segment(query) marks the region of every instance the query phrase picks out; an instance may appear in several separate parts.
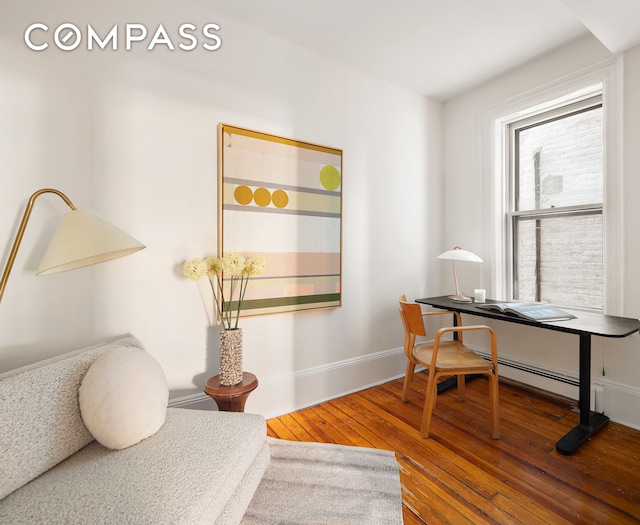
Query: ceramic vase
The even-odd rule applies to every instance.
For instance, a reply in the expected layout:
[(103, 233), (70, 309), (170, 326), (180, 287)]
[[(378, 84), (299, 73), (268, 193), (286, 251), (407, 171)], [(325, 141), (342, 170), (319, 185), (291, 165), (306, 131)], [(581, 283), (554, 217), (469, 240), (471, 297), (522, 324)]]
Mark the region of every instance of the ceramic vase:
[(242, 328), (228, 330), (222, 330), (220, 334), (220, 356), (219, 379), (221, 385), (228, 386), (232, 386), (241, 382), (243, 378), (243, 367)]

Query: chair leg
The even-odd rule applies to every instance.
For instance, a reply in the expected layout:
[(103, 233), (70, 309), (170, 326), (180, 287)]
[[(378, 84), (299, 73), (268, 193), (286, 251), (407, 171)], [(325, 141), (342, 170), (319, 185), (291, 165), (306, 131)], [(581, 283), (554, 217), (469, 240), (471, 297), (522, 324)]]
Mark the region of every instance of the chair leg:
[(465, 375), (463, 374), (458, 374), (457, 377), (457, 381), (458, 397), (459, 401), (464, 401), (465, 399), (466, 394), (465, 389), (466, 382), (465, 381)]
[(421, 423), (420, 432), (421, 437), (427, 439), (429, 434), (432, 415), (436, 403), (437, 391), (437, 376), (432, 376), (430, 373), (426, 390), (425, 401), (423, 411), (423, 415)]
[(499, 382), (497, 376), (493, 373), (488, 375), (490, 392), (489, 391), (491, 416), (492, 424), (492, 439), (500, 439), (499, 408)]
[(416, 363), (410, 360), (407, 363), (407, 364), (404, 382), (402, 394), (402, 399), (403, 403), (408, 401), (408, 397), (410, 385), (413, 379)]

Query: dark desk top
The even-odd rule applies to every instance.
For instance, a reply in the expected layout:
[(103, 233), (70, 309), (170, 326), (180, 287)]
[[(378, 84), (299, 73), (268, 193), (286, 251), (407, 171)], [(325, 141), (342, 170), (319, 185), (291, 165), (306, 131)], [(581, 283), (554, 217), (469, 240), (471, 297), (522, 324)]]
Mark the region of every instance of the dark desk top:
[[(640, 330), (640, 320), (636, 319), (607, 315), (597, 312), (578, 310), (562, 307), (566, 311), (575, 315), (576, 319), (557, 321), (543, 322), (533, 321), (508, 314), (478, 308), (475, 303), (466, 303), (456, 302), (445, 296), (416, 299), (416, 302), (443, 309), (504, 321), (575, 334), (581, 334), (596, 335), (606, 337), (625, 337)], [(497, 301), (488, 299), (485, 304), (490, 303), (499, 303), (505, 301)]]

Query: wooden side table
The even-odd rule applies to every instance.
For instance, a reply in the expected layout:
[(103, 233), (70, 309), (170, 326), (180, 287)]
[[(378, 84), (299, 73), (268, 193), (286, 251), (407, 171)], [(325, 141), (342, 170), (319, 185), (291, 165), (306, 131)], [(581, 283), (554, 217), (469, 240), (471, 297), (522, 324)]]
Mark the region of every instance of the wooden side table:
[(258, 380), (254, 374), (247, 372), (243, 372), (243, 378), (241, 382), (235, 385), (229, 386), (221, 385), (219, 379), (219, 374), (208, 379), (204, 388), (205, 393), (214, 399), (220, 411), (243, 412), (246, 401), (250, 393), (258, 387)]

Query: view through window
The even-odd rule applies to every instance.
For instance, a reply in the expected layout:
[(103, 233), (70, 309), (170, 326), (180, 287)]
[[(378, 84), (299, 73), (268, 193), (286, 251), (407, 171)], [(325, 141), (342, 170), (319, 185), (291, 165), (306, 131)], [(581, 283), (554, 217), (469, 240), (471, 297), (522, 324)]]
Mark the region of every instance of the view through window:
[(511, 268), (513, 298), (522, 301), (540, 301), (567, 306), (602, 309), (604, 300), (603, 279), (604, 250), (603, 225), (604, 178), (604, 139), (602, 98), (598, 96), (509, 124), (511, 177), (509, 223), (511, 247)]

